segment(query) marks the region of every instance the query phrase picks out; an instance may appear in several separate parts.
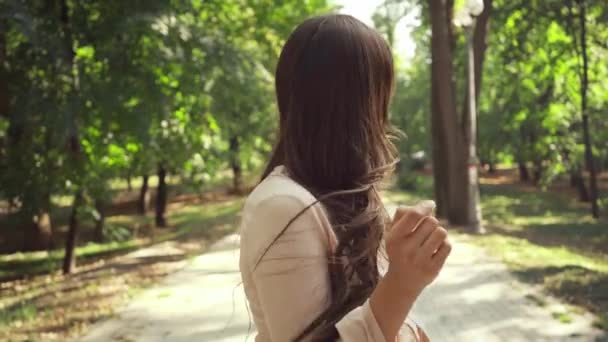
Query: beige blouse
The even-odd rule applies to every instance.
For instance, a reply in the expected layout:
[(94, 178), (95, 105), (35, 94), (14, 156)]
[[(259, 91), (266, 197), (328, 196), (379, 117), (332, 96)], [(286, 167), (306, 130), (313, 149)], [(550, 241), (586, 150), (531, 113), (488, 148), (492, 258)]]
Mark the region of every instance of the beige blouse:
[[(273, 243), (280, 232), (303, 208), (316, 201), (315, 197), (303, 187), (288, 177), (283, 167), (279, 166), (263, 181), (254, 190), (247, 199), (243, 211), (240, 246), (240, 269), (246, 294), (257, 331), (256, 342), (278, 342), (291, 341), (309, 325), (325, 308), (329, 302), (330, 288), (327, 260), (329, 253), (337, 244), (336, 238), (321, 204), (315, 204), (294, 221), (280, 237)], [(380, 328), (371, 310), (368, 302), (344, 316), (336, 325), (342, 341), (352, 342), (385, 341)], [(416, 337), (409, 328), (403, 328), (399, 341), (415, 341)]]

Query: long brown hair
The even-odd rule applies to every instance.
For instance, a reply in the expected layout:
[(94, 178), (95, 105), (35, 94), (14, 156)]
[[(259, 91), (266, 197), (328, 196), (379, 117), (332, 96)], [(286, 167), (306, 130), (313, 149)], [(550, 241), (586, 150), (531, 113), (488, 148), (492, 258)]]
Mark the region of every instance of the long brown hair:
[(377, 257), (385, 226), (388, 219), (377, 190), (378, 185), (393, 169), (396, 162), (396, 150), (391, 140), (392, 129), (388, 117), (388, 109), (394, 82), (393, 60), (389, 46), (378, 33), (353, 17), (345, 15), (327, 15), (306, 20), (296, 28), (287, 41), (281, 53), (276, 72), (276, 93), (280, 118), (278, 141), (264, 175), (264, 179), (277, 165), (284, 165), (292, 178), (316, 196), (325, 208), (338, 241), (338, 245), (328, 261), (331, 289), (331, 299), (324, 311), (298, 336), (297, 340), (310, 336), (317, 340), (330, 340), (339, 337), (335, 325), (345, 314), (365, 302), (379, 281)]

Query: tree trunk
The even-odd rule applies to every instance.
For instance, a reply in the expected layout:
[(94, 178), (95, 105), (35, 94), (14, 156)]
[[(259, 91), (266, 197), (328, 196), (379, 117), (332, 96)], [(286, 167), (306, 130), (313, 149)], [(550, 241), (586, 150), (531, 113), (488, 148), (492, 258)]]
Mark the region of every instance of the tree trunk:
[(578, 189), (579, 200), (583, 202), (589, 202), (590, 200), (589, 192), (588, 192), (580, 167), (577, 167), (575, 170), (571, 171), (570, 177), (571, 179), (571, 184)]
[(148, 175), (143, 175), (142, 178), (142, 184), (139, 195), (138, 202), (138, 210), (139, 214), (144, 215), (145, 215), (149, 201), (148, 183), (149, 177)]
[(239, 139), (236, 135), (230, 138), (230, 148), (231, 166), (233, 174), (233, 189), (234, 193), (238, 194), (242, 192), (242, 168), (239, 153), (240, 155), (240, 144)]
[(104, 241), (104, 236), (105, 214), (105, 202), (98, 198), (95, 202), (95, 207), (98, 215), (95, 220), (94, 239), (100, 243)]
[(473, 232), (481, 233), (483, 230), (481, 226), (481, 216), (479, 188), (477, 145), (477, 104), (481, 87), (481, 82), (489, 29), (489, 21), (492, 4), (492, 0), (484, 0), (484, 10), (476, 21), (474, 28), (465, 28), (467, 41), (467, 74), (463, 105), (463, 110), (461, 114), (462, 122), (463, 142), (462, 157), (466, 162), (466, 176), (465, 180), (467, 188), (461, 199), (466, 202), (467, 206), (466, 216), (461, 219)]
[(496, 172), (496, 167), (494, 162), (492, 161), (491, 160), (488, 164), (488, 172), (491, 174), (495, 174)]
[[(435, 39), (432, 42), (433, 63), (431, 67), (431, 136), (434, 187), (434, 194), (437, 207), (436, 212), (437, 216), (443, 218), (448, 218), (449, 206), (450, 173), (448, 156), (450, 155), (448, 140), (445, 126), (444, 125), (442, 109), (446, 107), (441, 105), (442, 100), (450, 101), (450, 98), (446, 99), (442, 99), (442, 92), (445, 92), (443, 83), (447, 77), (443, 78), (439, 66), (445, 64), (441, 59), (441, 54), (446, 47), (441, 45), (445, 43), (445, 39), (449, 40), (447, 49), (451, 54), (455, 41), (448, 38), (452, 36), (449, 20), (450, 15), (445, 15), (445, 8), (446, 4), (442, 3), (440, 7), (431, 8), (431, 12), (435, 14), (434, 18), (436, 34), (434, 34)], [(448, 0), (447, 7), (449, 10), (452, 6), (452, 0)], [(453, 85), (452, 81), (448, 79), (448, 86)]]
[(534, 162), (533, 177), (533, 181), (535, 185), (538, 185), (540, 182), (543, 174), (543, 170), (542, 163), (540, 160), (535, 160)]
[(432, 147), (432, 165), (434, 184), (434, 193), (436, 204), (436, 215), (441, 218), (447, 218), (448, 206), (448, 176), (447, 155), (445, 138), (445, 134), (442, 127), (441, 114), (438, 107), (439, 99), (437, 95), (437, 85), (435, 81), (432, 82), (431, 111), (431, 132), (432, 137), (431, 141)]
[(464, 143), (460, 124), (456, 113), (454, 93), (452, 56), (451, 44), (453, 39), (450, 29), (450, 14), (452, 9), (448, 4), (448, 0), (438, 0), (429, 2), (430, 7), (432, 36), (431, 37), (432, 61), (432, 94), (433, 101), (432, 108), (433, 114), (440, 120), (440, 129), (445, 138), (445, 143), (439, 152), (446, 155), (447, 182), (442, 183), (447, 186), (447, 195), (448, 201), (447, 214), (449, 222), (456, 225), (468, 224), (468, 212), (467, 201), (463, 199), (463, 195), (468, 193), (468, 185), (467, 162), (464, 158), (467, 152), (463, 150)]
[(131, 173), (130, 169), (127, 173), (126, 179), (127, 185), (127, 189), (130, 193), (133, 190), (132, 185), (132, 180)]
[(9, 114), (10, 102), (8, 88), (8, 81), (4, 67), (6, 59), (6, 25), (0, 20), (0, 117), (4, 117), (8, 118)]
[(467, 225), (472, 232), (481, 233), (483, 230), (481, 226), (481, 216), (479, 186), (479, 178), (478, 174), (479, 162), (477, 154), (477, 95), (478, 87), (475, 83), (476, 76), (475, 75), (477, 66), (475, 61), (477, 58), (473, 42), (474, 38), (470, 29), (466, 29), (467, 41), (467, 53), (468, 57), (467, 70), (467, 89), (465, 98), (466, 102), (465, 110), (462, 114), (462, 119), (464, 126), (464, 150), (465, 154), (464, 158), (467, 162), (467, 192), (462, 200), (467, 200)]
[(158, 172), (157, 170), (158, 180), (158, 185), (156, 199), (156, 212), (155, 219), (157, 227), (166, 227), (167, 225), (165, 215), (166, 208), (167, 202), (167, 192), (166, 175), (166, 171), (165, 167), (161, 161), (158, 166)]
[(593, 153), (591, 135), (589, 127), (589, 115), (587, 109), (588, 70), (588, 61), (586, 35), (586, 3), (582, 0), (578, 0), (579, 6), (580, 7), (579, 16), (581, 24), (581, 52), (583, 60), (583, 65), (580, 94), (581, 92), (581, 110), (583, 122), (583, 135), (585, 150), (586, 167), (589, 173), (590, 181), (590, 192), (591, 210), (593, 218), (599, 218), (598, 194), (597, 177)]
[[(60, 20), (62, 28), (63, 40), (65, 47), (66, 66), (65, 75), (71, 75), (72, 81), (72, 89), (68, 90), (68, 94), (75, 97), (77, 95), (78, 81), (75, 71), (75, 52), (73, 46), (72, 30), (71, 29), (68, 4), (66, 0), (60, 0)], [(78, 189), (75, 195), (69, 221), (68, 234), (66, 239), (64, 260), (63, 265), (63, 274), (69, 274), (74, 270), (75, 264), (75, 251), (78, 229), (78, 212), (80, 208), (83, 196), (83, 189)], [(72, 162), (77, 163), (80, 158), (80, 143), (77, 131), (77, 123), (74, 108), (68, 107), (67, 113), (69, 118), (70, 130), (67, 145)]]
[(40, 210), (36, 215), (27, 217), (22, 221), (27, 222), (27, 224), (25, 232), (23, 250), (28, 251), (32, 251), (47, 250), (51, 248), (52, 242), (52, 233), (51, 218), (49, 212), (45, 210)]
[(577, 187), (577, 181), (576, 176), (574, 172), (575, 171), (571, 171), (569, 175), (569, 182), (570, 186), (574, 188)]
[(518, 165), (519, 175), (520, 182), (527, 182), (530, 180), (530, 176), (525, 162), (521, 161), (518, 161)]
[(75, 267), (75, 250), (79, 225), (78, 216), (82, 200), (82, 191), (79, 189), (75, 195), (70, 216), (69, 221), (68, 233), (66, 238), (65, 251), (63, 263), (63, 274), (69, 274), (73, 272)]

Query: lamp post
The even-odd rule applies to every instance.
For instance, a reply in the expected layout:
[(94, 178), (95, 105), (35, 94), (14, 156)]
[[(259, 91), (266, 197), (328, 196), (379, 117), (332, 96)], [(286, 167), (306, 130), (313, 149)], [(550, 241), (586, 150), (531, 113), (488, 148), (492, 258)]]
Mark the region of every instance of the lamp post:
[(481, 216), (479, 188), (478, 169), (479, 164), (476, 145), (477, 141), (477, 117), (475, 73), (475, 62), (473, 38), (474, 33), (475, 19), (483, 12), (484, 6), (483, 0), (467, 0), (466, 4), (460, 11), (456, 13), (454, 20), (455, 25), (463, 28), (466, 36), (467, 46), (467, 103), (468, 112), (464, 113), (465, 117), (465, 141), (468, 145), (466, 150), (467, 156), (468, 195), (467, 213), (470, 229), (476, 233), (483, 233), (484, 229), (481, 225)]

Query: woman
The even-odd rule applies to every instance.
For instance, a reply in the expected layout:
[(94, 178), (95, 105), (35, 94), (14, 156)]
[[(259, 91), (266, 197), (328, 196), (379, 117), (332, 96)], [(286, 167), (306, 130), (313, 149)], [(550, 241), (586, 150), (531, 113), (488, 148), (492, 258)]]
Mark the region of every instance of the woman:
[[(351, 16), (330, 15), (305, 20), (290, 36), (281, 53), (276, 72), (276, 90), (280, 120), (278, 141), (262, 181), (249, 196), (243, 210), (240, 267), (246, 293), (258, 332), (256, 340), (278, 342), (299, 340), (346, 341), (410, 341), (420, 338), (421, 330), (404, 323), (415, 300), (424, 288), (436, 277), (451, 249), (445, 231), (431, 215), (432, 208), (423, 205), (410, 209), (399, 209), (391, 224), (378, 191), (379, 184), (392, 171), (396, 161), (396, 150), (391, 140), (388, 108), (394, 81), (392, 56), (388, 45), (376, 32)], [(385, 276), (381, 277), (377, 258), (385, 230), (389, 232), (385, 244), (389, 264)]]

